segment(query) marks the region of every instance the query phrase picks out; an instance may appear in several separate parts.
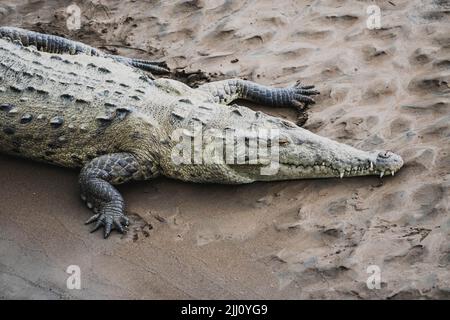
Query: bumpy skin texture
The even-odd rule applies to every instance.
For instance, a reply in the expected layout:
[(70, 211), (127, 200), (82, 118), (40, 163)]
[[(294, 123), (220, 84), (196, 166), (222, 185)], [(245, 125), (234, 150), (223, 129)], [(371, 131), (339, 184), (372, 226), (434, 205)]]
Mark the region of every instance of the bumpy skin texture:
[[(191, 182), (236, 184), (256, 181), (394, 174), (403, 164), (401, 157), (390, 152), (382, 151), (368, 152), (318, 136), (290, 122), (236, 105), (225, 105), (238, 97), (272, 105), (297, 106), (301, 102), (310, 102), (311, 96), (318, 93), (311, 87), (296, 86), (282, 89), (266, 87), (248, 81), (234, 80), (212, 83), (195, 90), (175, 80), (164, 79), (152, 80), (142, 71), (104, 57), (87, 54), (68, 55), (47, 53), (9, 41), (0, 39), (0, 152), (71, 168), (81, 168), (80, 181), (82, 197), (95, 214), (88, 222), (96, 222), (95, 229), (103, 226), (105, 238), (113, 228), (123, 232), (128, 221), (124, 214), (125, 207), (123, 198), (113, 185), (135, 180), (147, 180), (160, 175)], [(204, 129), (201, 150), (207, 150), (217, 135), (209, 130), (235, 130), (240, 139), (250, 136), (257, 130), (276, 129), (279, 133), (279, 170), (271, 175), (262, 174), (260, 169), (268, 163), (261, 153), (256, 163), (233, 164), (209, 162), (179, 164), (174, 161), (173, 154), (179, 142), (174, 136), (174, 132), (191, 130), (194, 124)]]
[(34, 46), (40, 51), (49, 53), (66, 54), (70, 54), (74, 55), (79, 54), (85, 54), (95, 56), (109, 57), (121, 63), (147, 71), (156, 74), (166, 74), (170, 72), (165, 63), (161, 62), (156, 62), (139, 59), (135, 59), (114, 55), (109, 55), (97, 49), (79, 42), (52, 35), (44, 34), (39, 33), (19, 28), (11, 27), (0, 27), (0, 38), (7, 39), (19, 42), (24, 46)]

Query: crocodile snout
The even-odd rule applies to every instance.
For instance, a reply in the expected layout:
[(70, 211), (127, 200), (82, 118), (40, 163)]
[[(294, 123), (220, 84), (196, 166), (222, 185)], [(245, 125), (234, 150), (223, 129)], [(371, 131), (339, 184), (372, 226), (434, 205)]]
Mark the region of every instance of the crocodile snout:
[(376, 170), (379, 172), (382, 177), (385, 173), (389, 173), (393, 174), (399, 170), (403, 165), (404, 163), (402, 157), (399, 155), (389, 151), (380, 151), (378, 153), (375, 165)]

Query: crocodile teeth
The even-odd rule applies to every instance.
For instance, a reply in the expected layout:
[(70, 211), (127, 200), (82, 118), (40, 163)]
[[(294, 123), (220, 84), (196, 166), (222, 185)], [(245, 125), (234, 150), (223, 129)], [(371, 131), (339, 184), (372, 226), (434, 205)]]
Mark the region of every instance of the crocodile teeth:
[(396, 171), (392, 171), (391, 173), (393, 177), (395, 173), (395, 172)]
[(91, 209), (92, 209), (93, 206), (92, 203), (88, 202), (87, 205), (88, 208)]
[(344, 172), (342, 172), (344, 171), (340, 172), (340, 178), (342, 179), (344, 176)]
[(380, 174), (380, 178), (382, 178), (384, 176), (384, 172), (383, 170)]
[(373, 164), (374, 163), (370, 162), (370, 169), (372, 172), (373, 168)]

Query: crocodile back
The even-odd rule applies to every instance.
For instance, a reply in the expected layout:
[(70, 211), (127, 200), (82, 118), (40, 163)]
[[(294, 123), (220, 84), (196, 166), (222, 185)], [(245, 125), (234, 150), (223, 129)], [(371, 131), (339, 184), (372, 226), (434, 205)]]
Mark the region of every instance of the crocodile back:
[(152, 117), (147, 111), (157, 107), (156, 103), (151, 106), (151, 101), (163, 101), (163, 98), (157, 98), (158, 94), (166, 94), (160, 92), (149, 77), (139, 70), (124, 65), (107, 58), (84, 55), (56, 55), (45, 53), (0, 39), (0, 152), (16, 155), (70, 167), (78, 167), (96, 156), (107, 153), (122, 151), (132, 145), (136, 145), (136, 136), (142, 136), (143, 122), (152, 122)]

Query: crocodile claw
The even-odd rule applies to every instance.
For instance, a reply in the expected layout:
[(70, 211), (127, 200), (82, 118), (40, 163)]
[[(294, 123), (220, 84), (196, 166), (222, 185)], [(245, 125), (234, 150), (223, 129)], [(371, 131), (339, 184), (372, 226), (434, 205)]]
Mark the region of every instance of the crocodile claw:
[(84, 224), (90, 224), (96, 222), (93, 229), (92, 228), (91, 233), (97, 231), (100, 227), (104, 226), (104, 238), (106, 239), (110, 234), (113, 229), (118, 230), (122, 234), (126, 232), (126, 228), (129, 224), (129, 218), (122, 213), (115, 212), (107, 209), (103, 209), (101, 213), (96, 214), (89, 218)]
[(87, 224), (91, 224), (92, 222), (97, 221), (100, 215), (101, 214), (96, 214), (92, 216), (84, 223)]
[(321, 93), (313, 88), (316, 86), (312, 85), (302, 85), (300, 81), (297, 81), (297, 82), (292, 88), (294, 94), (293, 97), (292, 104), (298, 108), (302, 108), (306, 107), (310, 104), (315, 104), (314, 100), (311, 96), (317, 95)]

